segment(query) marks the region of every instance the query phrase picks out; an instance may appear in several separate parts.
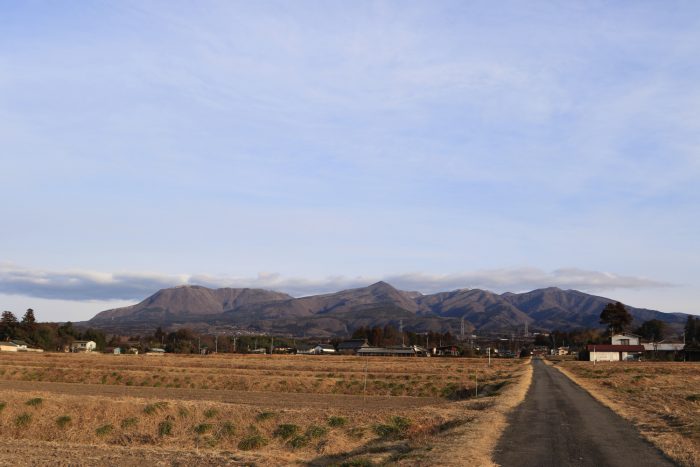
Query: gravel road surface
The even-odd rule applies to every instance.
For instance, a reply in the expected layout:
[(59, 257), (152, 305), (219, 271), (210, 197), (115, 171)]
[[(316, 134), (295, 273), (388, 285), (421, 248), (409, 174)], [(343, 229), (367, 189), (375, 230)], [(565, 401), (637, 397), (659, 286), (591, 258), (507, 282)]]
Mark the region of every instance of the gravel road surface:
[(641, 438), (632, 425), (601, 404), (563, 374), (538, 359), (534, 359), (533, 381), (524, 401), (509, 417), (509, 425), (496, 447), (495, 462), (504, 467), (619, 466), (641, 467), (648, 466), (660, 467), (676, 465), (650, 444)]

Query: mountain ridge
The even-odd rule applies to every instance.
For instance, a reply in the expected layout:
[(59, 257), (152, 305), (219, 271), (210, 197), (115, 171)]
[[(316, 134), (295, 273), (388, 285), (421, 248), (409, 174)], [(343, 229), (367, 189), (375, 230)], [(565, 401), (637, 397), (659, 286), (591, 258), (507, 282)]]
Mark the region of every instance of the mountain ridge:
[[(587, 327), (600, 327), (599, 316), (605, 305), (615, 300), (578, 291), (549, 287), (522, 293), (507, 292), (500, 294), (480, 289), (461, 289), (430, 294), (402, 291), (381, 280), (369, 286), (295, 298), (285, 293), (262, 289), (240, 288), (211, 289), (197, 285), (180, 286), (160, 290), (135, 305), (100, 312), (85, 324), (96, 327), (115, 328), (197, 325), (202, 326), (229, 326), (261, 332), (323, 337), (346, 335), (361, 326), (403, 325), (405, 330), (420, 331), (459, 332), (463, 319), (467, 332), (512, 332), (528, 326), (530, 330), (568, 330)], [(627, 307), (637, 324), (650, 319), (659, 319), (674, 327), (683, 326), (685, 315), (631, 307)]]

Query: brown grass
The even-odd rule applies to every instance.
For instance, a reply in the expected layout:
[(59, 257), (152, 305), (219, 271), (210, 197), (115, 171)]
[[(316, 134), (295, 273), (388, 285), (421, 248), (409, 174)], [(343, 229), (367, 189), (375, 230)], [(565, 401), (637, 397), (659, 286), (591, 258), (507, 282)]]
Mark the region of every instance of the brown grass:
[[(44, 446), (48, 452), (64, 445), (95, 447), (97, 453), (118, 445), (155, 453), (145, 459), (161, 459), (165, 452), (203, 453), (202, 465), (225, 453), (234, 453), (237, 461), (279, 465), (301, 462), (324, 464), (336, 459), (342, 462), (365, 458), (396, 462), (434, 446), (434, 455), (449, 458), (448, 445), (439, 441), (453, 430), (472, 440), (489, 439), (475, 446), (476, 458), (462, 445), (459, 459), (485, 459), (494, 442), (490, 437), (530, 370), (514, 360), (496, 360), (490, 368), (484, 359), (407, 359), (295, 356), (169, 356), (163, 357), (47, 354), (10, 356), (0, 361), (0, 379), (12, 381), (39, 381), (59, 389), (42, 391), (3, 390), (0, 418), (4, 452), (22, 452), (22, 444)], [(300, 392), (311, 398), (336, 393), (355, 395), (354, 403), (329, 407), (270, 404), (229, 403), (198, 397), (241, 390), (271, 390), (270, 398), (284, 400), (285, 394)], [(167, 396), (169, 384), (191, 382), (195, 388), (181, 387), (180, 392), (192, 391), (198, 398), (175, 398), (156, 400), (130, 396), (100, 395), (100, 388), (121, 387), (140, 378)], [(388, 401), (400, 396), (429, 394), (448, 398), (434, 405), (411, 405), (409, 399), (398, 408), (364, 408), (361, 402), (366, 367), (369, 394), (386, 396)], [(56, 382), (72, 382), (95, 391), (94, 395), (74, 394)], [(452, 402), (455, 398), (472, 396), (474, 389), (473, 374), (477, 371), (482, 397)], [(486, 423), (490, 426), (488, 434), (475, 428), (462, 432), (466, 426)], [(202, 381), (211, 391), (202, 393)], [(26, 404), (32, 399), (41, 399), (41, 403)], [(25, 422), (16, 424), (19, 416)]]
[(633, 423), (644, 437), (681, 465), (696, 467), (700, 466), (700, 363), (650, 362), (600, 362), (595, 365), (591, 362), (557, 362), (556, 367), (586, 390), (594, 397), (620, 415)]

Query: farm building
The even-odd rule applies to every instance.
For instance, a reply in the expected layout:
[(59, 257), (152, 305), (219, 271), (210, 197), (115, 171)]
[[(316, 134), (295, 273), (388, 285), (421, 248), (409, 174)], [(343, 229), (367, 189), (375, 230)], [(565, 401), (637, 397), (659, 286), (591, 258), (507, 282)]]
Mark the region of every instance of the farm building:
[(356, 354), (361, 349), (370, 347), (366, 339), (352, 339), (350, 340), (343, 341), (338, 344), (338, 353), (352, 355)]
[(662, 341), (660, 342), (644, 343), (642, 344), (645, 350), (645, 357), (652, 359), (661, 359), (666, 360), (679, 359), (684, 349), (685, 344), (681, 342), (670, 342)]
[(318, 355), (325, 354), (335, 354), (336, 350), (334, 346), (330, 344), (317, 344), (312, 350), (311, 348), (311, 353)]
[(20, 351), (25, 351), (28, 349), (28, 345), (25, 341), (21, 340), (13, 339), (13, 340), (9, 341), (13, 343), (17, 346), (17, 350)]
[(70, 346), (71, 352), (93, 352), (96, 348), (96, 343), (93, 341), (74, 341)]
[(383, 356), (406, 357), (425, 356), (429, 356), (429, 352), (422, 347), (415, 345), (408, 347), (401, 346), (393, 347), (364, 347), (358, 350), (357, 355), (364, 356)]
[(459, 348), (455, 345), (449, 345), (445, 346), (440, 346), (433, 349), (433, 354), (437, 356), (459, 356)]
[(590, 361), (624, 361), (639, 360), (644, 351), (644, 346), (640, 345), (624, 345), (602, 344), (589, 344), (587, 347)]
[(0, 351), (11, 352), (18, 352), (18, 347), (16, 343), (10, 342), (2, 341), (4, 342), (0, 342)]

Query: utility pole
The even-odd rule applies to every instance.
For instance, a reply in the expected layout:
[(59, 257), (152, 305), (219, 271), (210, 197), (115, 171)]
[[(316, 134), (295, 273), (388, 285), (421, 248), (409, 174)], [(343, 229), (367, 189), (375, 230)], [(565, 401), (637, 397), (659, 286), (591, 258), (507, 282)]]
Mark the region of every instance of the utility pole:
[(489, 347), (487, 348), (488, 358), (488, 365), (490, 368), (491, 362), (491, 348)]
[(234, 336), (233, 341), (233, 352), (236, 353), (236, 345), (237, 337)]
[(271, 336), (270, 353), (271, 356), (273, 354), (274, 344), (274, 338), (275, 337)]
[(461, 320), (461, 340), (464, 341), (465, 335), (465, 328), (464, 317), (462, 317)]
[(403, 329), (403, 321), (404, 320), (400, 319), (399, 324), (399, 329), (402, 339), (402, 347), (406, 346), (405, 345)]
[(215, 353), (218, 354), (218, 335), (215, 335)]
[(201, 337), (198, 337), (198, 354), (202, 355), (201, 354)]

